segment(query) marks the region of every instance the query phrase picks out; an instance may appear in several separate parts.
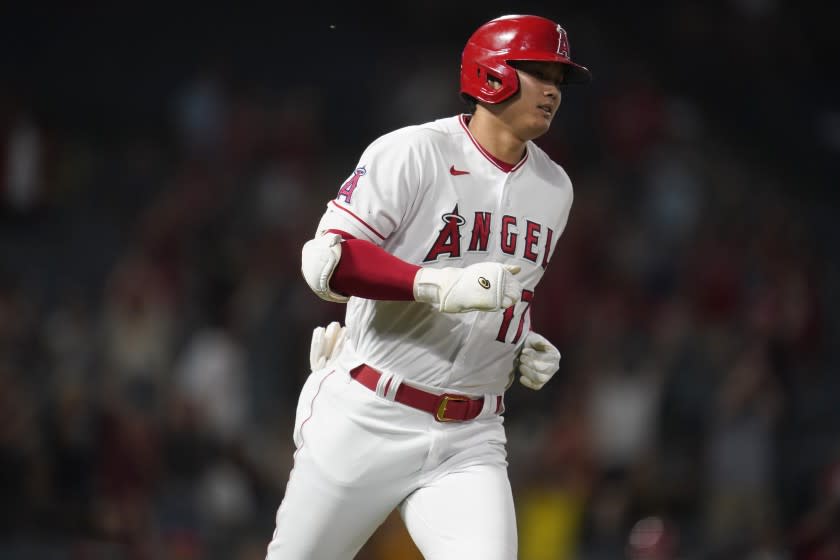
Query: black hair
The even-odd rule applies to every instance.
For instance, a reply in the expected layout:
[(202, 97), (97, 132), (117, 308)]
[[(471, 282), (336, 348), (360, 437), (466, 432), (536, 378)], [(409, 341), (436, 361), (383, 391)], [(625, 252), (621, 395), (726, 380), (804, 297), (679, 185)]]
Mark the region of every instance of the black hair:
[(462, 100), (467, 106), (467, 114), (474, 114), (476, 110), (477, 104), (477, 100), (473, 97), (465, 93), (461, 93), (460, 96)]

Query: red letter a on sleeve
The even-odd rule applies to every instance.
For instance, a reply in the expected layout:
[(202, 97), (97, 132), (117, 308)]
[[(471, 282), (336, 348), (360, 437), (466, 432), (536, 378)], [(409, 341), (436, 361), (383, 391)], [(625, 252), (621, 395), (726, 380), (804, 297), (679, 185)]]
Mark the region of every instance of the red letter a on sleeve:
[(356, 169), (353, 175), (341, 187), (336, 198), (337, 199), (343, 196), (346, 203), (351, 203), (351, 198), (355, 189), (356, 189), (360, 178), (366, 174), (366, 168), (363, 166)]

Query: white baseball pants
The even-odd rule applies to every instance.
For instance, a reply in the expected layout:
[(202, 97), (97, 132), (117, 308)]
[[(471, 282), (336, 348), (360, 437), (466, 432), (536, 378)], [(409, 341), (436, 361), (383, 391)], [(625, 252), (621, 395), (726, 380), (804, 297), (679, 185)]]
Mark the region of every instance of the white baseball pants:
[(470, 422), (440, 423), (430, 414), (385, 399), (350, 378), (346, 370), (321, 370), (311, 374), (303, 387), (298, 404), (294, 433), (297, 450), (285, 495), (276, 515), (276, 529), (268, 547), (267, 560), (349, 560), (354, 556), (394, 508), (398, 507), (409, 532), (426, 560), (472, 559), (509, 560), (517, 557), (517, 537), (514, 507), (507, 469), (503, 420), (489, 410)]

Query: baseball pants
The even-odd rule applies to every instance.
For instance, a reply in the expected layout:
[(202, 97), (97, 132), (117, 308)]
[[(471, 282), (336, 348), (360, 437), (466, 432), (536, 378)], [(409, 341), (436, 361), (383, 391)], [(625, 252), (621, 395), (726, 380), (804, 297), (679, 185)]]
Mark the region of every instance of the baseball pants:
[(489, 411), (468, 422), (440, 423), (432, 415), (383, 398), (350, 378), (346, 371), (337, 369), (312, 372), (300, 393), (293, 436), (297, 448), (287, 488), (276, 518), (276, 527), (268, 549), (266, 560), (351, 560), (393, 509), (398, 507), (410, 534), (426, 560), (478, 558), (485, 560), (511, 560), (517, 557), (517, 539), (514, 506), (507, 471), (503, 418)]

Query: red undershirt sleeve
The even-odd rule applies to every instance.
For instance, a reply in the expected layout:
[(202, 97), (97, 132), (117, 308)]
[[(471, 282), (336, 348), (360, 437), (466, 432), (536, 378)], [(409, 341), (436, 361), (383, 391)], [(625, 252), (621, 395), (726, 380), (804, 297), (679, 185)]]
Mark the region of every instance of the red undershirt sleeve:
[(336, 230), (329, 230), (343, 236), (341, 257), (330, 281), (330, 287), (337, 293), (376, 300), (407, 301), (414, 301), (413, 287), (416, 274), (420, 267), (393, 256), (380, 247), (366, 240), (356, 239), (345, 232)]

